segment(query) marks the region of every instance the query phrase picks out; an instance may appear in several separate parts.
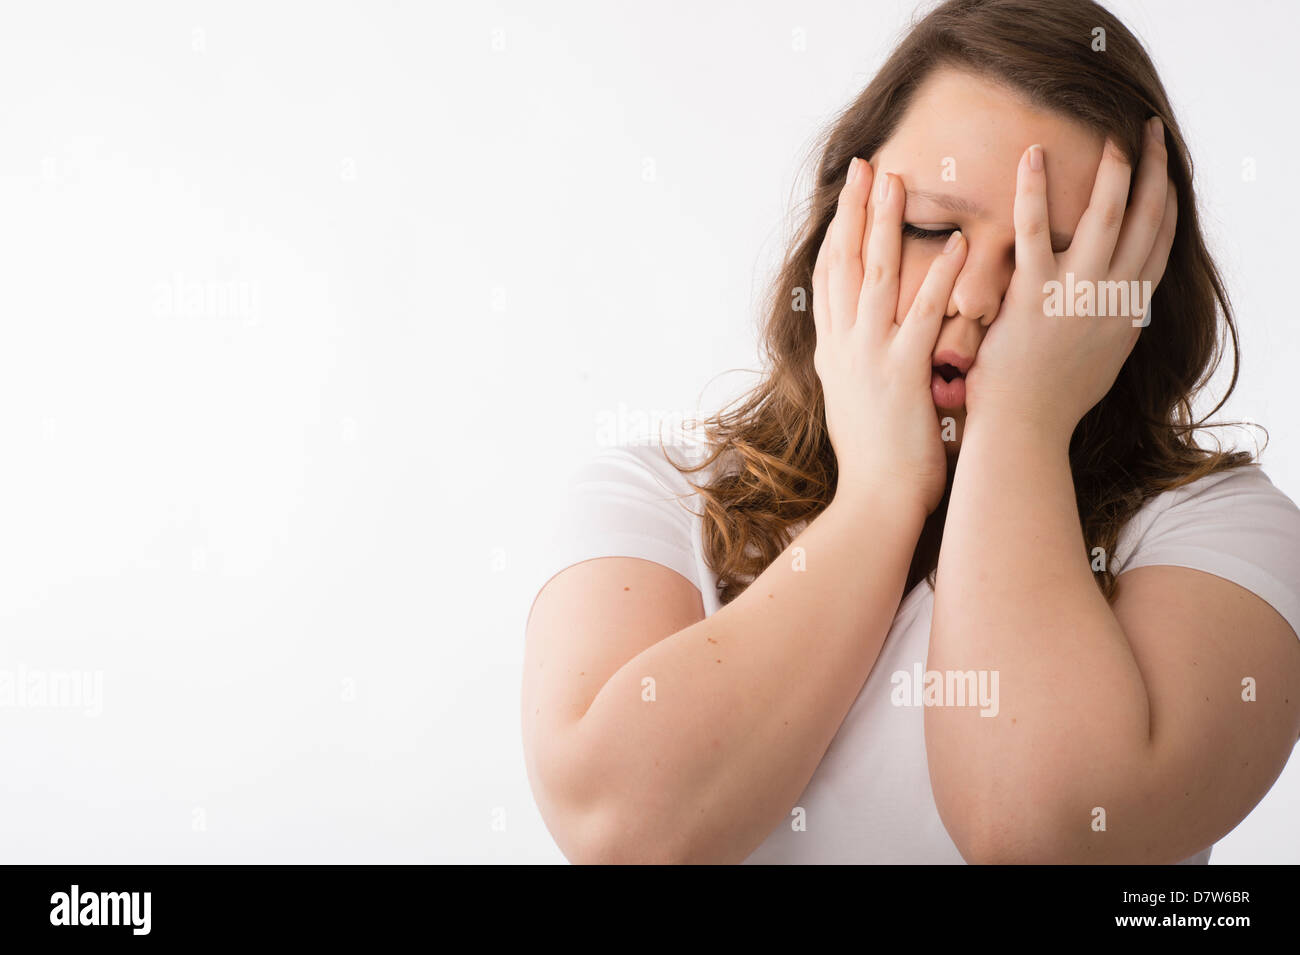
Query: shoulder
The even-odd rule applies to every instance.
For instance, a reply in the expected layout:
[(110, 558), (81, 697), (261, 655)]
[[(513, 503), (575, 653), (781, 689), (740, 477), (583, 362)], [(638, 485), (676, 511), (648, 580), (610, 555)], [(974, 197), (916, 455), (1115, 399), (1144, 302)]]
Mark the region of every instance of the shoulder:
[(1281, 538), (1300, 524), (1300, 510), (1289, 496), (1277, 487), (1259, 465), (1251, 464), (1217, 472), (1159, 494), (1147, 502), (1130, 521), (1121, 535), (1121, 542), (1131, 552), (1139, 551), (1157, 539), (1180, 530), (1194, 533), (1200, 537), (1232, 537), (1239, 533), (1260, 533)]
[(708, 446), (693, 442), (667, 443), (620, 443), (591, 452), (570, 471), (559, 501), (547, 503), (548, 521), (539, 541), (540, 559), (532, 575), (534, 593), (559, 572), (576, 564), (604, 557), (638, 558), (670, 568), (702, 592), (711, 585), (700, 557), (701, 543), (699, 528), (702, 505), (694, 485), (704, 485), (716, 471), (722, 458), (712, 462)]
[(637, 498), (652, 502), (677, 502), (684, 505), (697, 494), (697, 487), (706, 484), (717, 472), (725, 455), (712, 462), (710, 448), (702, 443), (682, 442), (676, 444), (626, 443), (604, 447), (592, 453), (575, 467), (568, 480), (568, 493), (582, 497)]
[(1119, 573), (1145, 566), (1177, 566), (1203, 571), (1238, 584), (1271, 604), (1300, 634), (1300, 511), (1290, 497), (1275, 485), (1260, 466), (1253, 464), (1218, 472), (1160, 494), (1146, 503), (1120, 534), (1115, 557)]

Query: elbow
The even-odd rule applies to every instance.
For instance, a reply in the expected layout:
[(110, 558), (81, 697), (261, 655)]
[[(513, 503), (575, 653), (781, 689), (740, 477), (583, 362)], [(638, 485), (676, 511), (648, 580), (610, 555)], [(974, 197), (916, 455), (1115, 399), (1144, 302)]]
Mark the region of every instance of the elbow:
[(565, 858), (573, 865), (672, 865), (690, 861), (688, 851), (681, 838), (664, 832), (651, 824), (652, 813), (617, 793), (593, 792), (588, 774), (576, 772), (574, 767), (563, 767), (543, 759), (529, 764), (529, 776), (535, 800), (546, 827)]
[(1046, 865), (1073, 864), (1076, 860), (1070, 858), (1060, 845), (1042, 833), (1025, 832), (1009, 839), (1006, 834), (989, 830), (982, 830), (957, 842), (958, 850), (969, 865)]
[(1049, 865), (1085, 863), (1098, 860), (1080, 858), (1080, 848), (1086, 848), (1085, 836), (1089, 823), (1085, 816), (1072, 827), (1057, 808), (1056, 801), (1047, 794), (1028, 793), (1014, 802), (985, 803), (969, 798), (938, 804), (940, 817), (964, 861), (972, 865)]
[(562, 847), (567, 859), (574, 865), (680, 865), (690, 861), (686, 853), (671, 840), (661, 839), (640, 831), (617, 812), (607, 812), (586, 821), (567, 851)]
[(688, 854), (678, 841), (649, 831), (644, 825), (639, 825), (634, 810), (615, 806), (598, 806), (581, 809), (554, 807), (543, 815), (549, 830), (566, 859), (573, 865), (675, 865), (690, 862)]

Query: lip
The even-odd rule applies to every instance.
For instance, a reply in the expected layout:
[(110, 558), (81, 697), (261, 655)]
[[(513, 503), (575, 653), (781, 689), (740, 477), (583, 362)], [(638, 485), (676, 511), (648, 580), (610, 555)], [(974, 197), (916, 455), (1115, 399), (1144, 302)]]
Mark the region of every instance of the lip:
[(955, 378), (950, 381), (945, 381), (937, 369), (932, 373), (931, 388), (932, 396), (936, 407), (947, 410), (957, 410), (964, 407), (966, 396), (966, 387), (964, 377)]
[(974, 361), (973, 357), (968, 357), (949, 349), (940, 352), (933, 356), (932, 366), (936, 367), (946, 364), (951, 365), (957, 369), (963, 376), (967, 374)]
[[(946, 410), (958, 410), (964, 407), (966, 396), (965, 376), (975, 360), (950, 349), (946, 349), (933, 356), (931, 388), (932, 396), (936, 406)], [(960, 376), (946, 382), (938, 369), (946, 365), (955, 368)]]

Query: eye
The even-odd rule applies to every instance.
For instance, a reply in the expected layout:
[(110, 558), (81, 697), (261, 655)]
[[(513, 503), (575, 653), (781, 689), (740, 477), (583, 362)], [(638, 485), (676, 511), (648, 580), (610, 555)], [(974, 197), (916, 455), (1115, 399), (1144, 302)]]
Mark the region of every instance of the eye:
[(928, 240), (945, 239), (956, 231), (956, 227), (947, 227), (939, 229), (927, 229), (918, 227), (904, 222), (902, 232), (905, 237), (918, 240)]

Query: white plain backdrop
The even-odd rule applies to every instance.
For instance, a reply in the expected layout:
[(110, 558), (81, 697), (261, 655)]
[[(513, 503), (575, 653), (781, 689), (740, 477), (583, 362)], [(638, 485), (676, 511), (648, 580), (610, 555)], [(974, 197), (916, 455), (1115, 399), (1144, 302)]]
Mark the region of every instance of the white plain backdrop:
[[(0, 706), (0, 860), (14, 862), (563, 861), (534, 806), (523, 768), (518, 701), (524, 618), (535, 589), (545, 509), (571, 468), (609, 433), (664, 414), (710, 411), (755, 379), (726, 370), (755, 367), (758, 306), (783, 245), (800, 164), (815, 136), (867, 81), (916, 9), (912, 2), (678, 3), (256, 3), (8, 4), (0, 39), (0, 313), (4, 331), (0, 357), (0, 671), (86, 674), (103, 681), (98, 716), (70, 706)], [(1294, 399), (1300, 332), (1294, 309), (1297, 129), (1290, 116), (1299, 15), (1291, 2), (1112, 1), (1109, 6), (1149, 45), (1191, 145), (1205, 219), (1239, 313), (1245, 362), (1229, 416), (1260, 420), (1272, 434), (1262, 463), (1276, 485), (1300, 500), (1300, 433)], [(1300, 862), (1300, 758), (1215, 853), (1213, 862)]]

